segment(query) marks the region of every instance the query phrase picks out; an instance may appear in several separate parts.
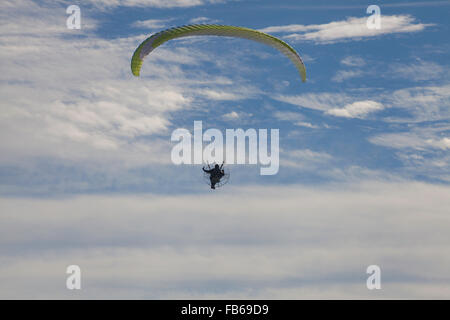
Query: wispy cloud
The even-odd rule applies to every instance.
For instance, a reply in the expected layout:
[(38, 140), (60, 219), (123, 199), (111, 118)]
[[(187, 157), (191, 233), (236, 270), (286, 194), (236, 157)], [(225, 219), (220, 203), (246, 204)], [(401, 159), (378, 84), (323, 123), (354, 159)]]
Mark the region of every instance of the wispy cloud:
[[(293, 10), (338, 10), (361, 9), (366, 9), (368, 6), (363, 4), (359, 5), (349, 5), (344, 3), (340, 4), (326, 5), (328, 4), (320, 5), (308, 5), (304, 4), (296, 5), (277, 5), (276, 7), (272, 6), (266, 6), (267, 8), (271, 8)], [(428, 7), (435, 6), (437, 7), (441, 6), (450, 5), (450, 1), (446, 0), (439, 1), (409, 1), (397, 3), (383, 3), (383, 7)]]
[(375, 144), (386, 146), (391, 148), (404, 149), (411, 149), (421, 151), (428, 149), (446, 150), (450, 149), (450, 136), (448, 133), (450, 130), (449, 126), (443, 127), (437, 126), (431, 128), (423, 127), (419, 128), (415, 128), (406, 132), (387, 133), (374, 136), (369, 139), (369, 141)]
[(282, 26), (272, 26), (261, 29), (261, 31), (271, 33), (288, 33), (284, 38), (295, 41), (313, 41), (317, 43), (331, 43), (340, 41), (355, 40), (359, 40), (389, 34), (419, 32), (433, 24), (416, 23), (414, 17), (407, 15), (383, 15), (381, 18), (381, 29), (369, 29), (367, 26), (367, 17), (358, 18), (352, 17), (339, 21), (334, 21), (329, 23), (317, 25), (299, 25), (295, 24)]
[(450, 183), (450, 126), (445, 123), (433, 123), (432, 125), (428, 124), (419, 126), (407, 127), (401, 131), (397, 130), (396, 132), (378, 134), (373, 136), (368, 139), (371, 143), (388, 148), (395, 153), (396, 158), (403, 163), (403, 170), (412, 177), (419, 175), (425, 175), (429, 178), (444, 183)]
[(332, 93), (324, 92), (322, 93), (311, 93), (300, 95), (279, 95), (272, 97), (276, 100), (288, 103), (302, 107), (313, 109), (315, 110), (326, 111), (333, 108), (340, 107), (348, 103), (352, 103), (352, 98), (346, 94), (340, 93)]
[(206, 17), (196, 17), (198, 18), (193, 18), (189, 20), (190, 23), (195, 24), (199, 24), (208, 23), (213, 24), (211, 23), (216, 23), (220, 20), (214, 19), (213, 19)]
[(305, 170), (314, 170), (320, 167), (333, 160), (333, 157), (329, 154), (325, 152), (321, 152), (313, 151), (309, 149), (295, 149), (293, 150), (286, 150), (283, 152), (283, 156), (280, 163), (281, 167), (285, 166)]
[(357, 69), (358, 70), (340, 70), (332, 77), (332, 81), (340, 83), (344, 81), (352, 78), (359, 77), (365, 74), (365, 72), (361, 70)]
[(446, 84), (436, 86), (420, 86), (396, 90), (385, 97), (385, 100), (394, 107), (406, 110), (409, 113), (409, 117), (390, 119), (393, 121), (401, 121), (414, 122), (431, 121), (446, 120), (450, 119), (450, 85)]
[(428, 80), (437, 79), (444, 75), (449, 73), (448, 67), (437, 64), (437, 63), (418, 60), (417, 62), (409, 64), (396, 63), (390, 66), (389, 73), (384, 76), (396, 78), (402, 78), (411, 80), (416, 81), (421, 81)]
[[(4, 42), (10, 41), (9, 37), (32, 36), (43, 38), (53, 37), (59, 35), (71, 36), (74, 32), (67, 28), (64, 18), (65, 12), (61, 11), (58, 15), (54, 13), (61, 9), (58, 2), (53, 3), (49, 2), (44, 5), (39, 5), (39, 3), (31, 0), (23, 0), (19, 1), (9, 0), (4, 0), (0, 2), (0, 23), (1, 33)], [(82, 34), (87, 34), (98, 26), (96, 21), (86, 14), (81, 21)]]
[(243, 121), (253, 116), (253, 114), (240, 111), (232, 111), (228, 113), (222, 115), (222, 118), (227, 121), (238, 121), (236, 120)]
[(366, 62), (363, 58), (356, 56), (347, 56), (340, 61), (340, 63), (346, 66), (353, 67), (361, 67), (365, 65), (366, 63)]
[(133, 23), (132, 26), (141, 28), (152, 29), (159, 29), (164, 28), (166, 27), (168, 22), (172, 21), (174, 19), (150, 19), (146, 20), (140, 20)]
[(203, 96), (208, 99), (219, 101), (234, 101), (246, 99), (253, 95), (257, 94), (257, 90), (248, 89), (242, 88), (237, 89), (229, 87), (228, 90), (219, 89), (213, 90), (215, 89), (200, 89), (195, 93), (198, 95)]
[(280, 111), (278, 111), (274, 113), (274, 117), (279, 120), (286, 121), (297, 121), (304, 120), (304, 116), (300, 113), (296, 112)]
[(292, 122), (293, 124), (297, 126), (304, 127), (312, 129), (317, 129), (321, 127), (318, 125), (313, 124), (309, 122), (305, 121), (305, 117), (301, 114), (297, 112), (279, 111), (278, 111), (274, 113), (274, 117), (279, 120)]
[(168, 1), (164, 0), (89, 0), (85, 1), (90, 3), (98, 8), (113, 8), (122, 6), (125, 7), (144, 7), (167, 8), (178, 8), (199, 6), (203, 5), (219, 3), (226, 1), (224, 0), (172, 0)]
[[(281, 95), (271, 96), (273, 99), (301, 107), (322, 111), (327, 114), (346, 116), (356, 115), (359, 111), (366, 110), (376, 111), (386, 108), (400, 109), (406, 111), (406, 115), (398, 116), (389, 116), (383, 119), (388, 122), (409, 122), (440, 121), (450, 119), (450, 85), (446, 84), (436, 86), (423, 86), (411, 87), (395, 90), (391, 92), (382, 93), (376, 92), (372, 93), (366, 90), (353, 95), (342, 93), (333, 93), (329, 92), (313, 93), (298, 95)], [(382, 105), (371, 103), (360, 103), (366, 101), (376, 101)]]
[(301, 121), (297, 121), (299, 122), (295, 122), (295, 125), (308, 128), (313, 129), (317, 129), (321, 128), (320, 126), (313, 124), (309, 122)]
[[(366, 65), (366, 61), (360, 57), (356, 56), (347, 56), (340, 61), (341, 64), (351, 68), (350, 70), (341, 70), (337, 71), (335, 75), (332, 77), (332, 81), (337, 82), (339, 83), (352, 78), (359, 77), (365, 74), (366, 72), (359, 68), (364, 66)], [(359, 67), (357, 68), (354, 67)]]

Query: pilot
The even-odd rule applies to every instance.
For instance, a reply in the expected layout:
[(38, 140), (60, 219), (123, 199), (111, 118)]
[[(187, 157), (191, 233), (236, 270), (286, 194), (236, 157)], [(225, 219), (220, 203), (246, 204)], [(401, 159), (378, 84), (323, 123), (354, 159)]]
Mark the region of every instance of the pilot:
[(220, 167), (218, 164), (215, 164), (214, 168), (207, 170), (203, 167), (202, 170), (210, 175), (210, 179), (211, 189), (215, 189), (215, 183), (216, 185), (225, 174), (223, 169), (223, 163)]

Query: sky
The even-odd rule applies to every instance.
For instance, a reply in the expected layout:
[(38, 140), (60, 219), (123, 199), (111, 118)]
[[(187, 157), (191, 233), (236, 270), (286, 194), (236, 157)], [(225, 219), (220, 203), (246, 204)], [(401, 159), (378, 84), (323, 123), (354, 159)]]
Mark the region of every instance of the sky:
[[(302, 299), (450, 298), (450, 130), (449, 25), (450, 1), (344, 1), (118, 0), (55, 1), (5, 0), (0, 2), (0, 298), (125, 299), (203, 298)], [(227, 165), (231, 173), (229, 184), (212, 192), (204, 182), (200, 165), (174, 165), (171, 160), (171, 133), (178, 128), (192, 129), (195, 121), (202, 120), (204, 129), (279, 129), (280, 167), (277, 175), (261, 176), (258, 165)], [(198, 23), (242, 26), (268, 33), (289, 43), (304, 59), (308, 80), (303, 84), (293, 64), (275, 49), (249, 40), (217, 37), (193, 37), (168, 41), (145, 58), (140, 77), (132, 76), (129, 63), (136, 47), (151, 34), (171, 27)], [(68, 265), (79, 265), (82, 271), (82, 290), (68, 290), (65, 285)], [(382, 290), (367, 290), (367, 266), (380, 266)], [(381, 8), (381, 29), (368, 29), (366, 8), (374, 3)], [(81, 11), (81, 29), (68, 29), (66, 7), (78, 5)]]

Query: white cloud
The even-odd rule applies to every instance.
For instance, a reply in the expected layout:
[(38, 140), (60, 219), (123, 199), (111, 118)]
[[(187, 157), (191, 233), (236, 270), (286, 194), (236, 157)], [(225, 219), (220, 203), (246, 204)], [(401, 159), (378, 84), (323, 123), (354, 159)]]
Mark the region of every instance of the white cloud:
[(346, 105), (342, 108), (334, 108), (327, 111), (326, 113), (335, 116), (339, 117), (354, 118), (364, 118), (370, 113), (377, 111), (383, 110), (385, 107), (381, 103), (370, 100), (366, 100), (364, 101), (357, 101)]
[(139, 20), (133, 23), (132, 25), (135, 27), (151, 29), (160, 29), (165, 28), (167, 27), (167, 23), (174, 19), (149, 19), (147, 20)]
[[(0, 271), (0, 297), (4, 299), (15, 298), (72, 298), (74, 293), (64, 288), (66, 266), (77, 263), (82, 269), (82, 288), (76, 298), (253, 298), (258, 299), (345, 298), (378, 298), (450, 298), (450, 249), (449, 187), (409, 182), (392, 183), (367, 181), (359, 184), (318, 186), (307, 188), (302, 186), (229, 188), (199, 201), (198, 195), (84, 196), (60, 199), (0, 198), (2, 209), (0, 228), (2, 243)], [(366, 289), (366, 267), (372, 264), (380, 265), (382, 272), (382, 290), (375, 293)]]
[(171, 1), (163, 0), (88, 0), (90, 3), (98, 8), (105, 8), (105, 9), (118, 7), (122, 6), (127, 7), (144, 7), (167, 8), (178, 8), (199, 6), (204, 5), (224, 2), (224, 0), (169, 0)]
[(274, 117), (279, 120), (284, 121), (288, 121), (292, 122), (297, 126), (305, 127), (313, 129), (321, 128), (317, 125), (314, 125), (308, 122), (304, 121), (304, 117), (302, 114), (295, 112), (282, 111), (278, 111), (274, 113)]
[[(407, 122), (411, 123), (429, 121), (445, 121), (450, 119), (450, 84), (444, 84), (437, 86), (421, 86), (405, 88), (383, 93), (372, 94), (367, 90), (359, 91), (352, 95), (341, 93), (335, 93), (323, 92), (298, 95), (280, 95), (272, 96), (270, 98), (304, 108), (322, 111), (327, 114), (346, 116), (357, 115), (358, 109), (363, 110), (367, 108), (371, 110), (379, 109), (380, 105), (371, 103), (367, 103), (361, 104), (360, 102), (377, 100), (382, 106), (382, 108), (401, 109), (405, 110), (407, 115), (397, 116), (388, 116), (383, 118), (383, 121), (392, 123), (396, 122), (401, 123)], [(355, 103), (358, 103), (350, 108), (357, 109), (352, 112), (345, 110)]]
[(435, 140), (431, 139), (427, 140), (427, 143), (434, 146), (435, 147), (444, 150), (450, 149), (450, 137), (446, 137), (439, 139)]
[(311, 109), (322, 111), (326, 114), (340, 117), (355, 118), (364, 118), (370, 113), (384, 109), (385, 107), (382, 103), (369, 100), (364, 100), (354, 101), (354, 97), (351, 97), (345, 94), (337, 93), (330, 93), (325, 92), (321, 93), (315, 93), (293, 96), (280, 95), (275, 97), (276, 100)]
[(333, 157), (329, 154), (325, 152), (319, 152), (313, 151), (309, 149), (299, 149), (295, 150), (284, 150), (280, 165), (282, 167), (286, 166), (304, 170), (313, 170), (323, 166), (325, 164), (332, 161)]
[(445, 136), (446, 131), (450, 130), (449, 126), (441, 128), (437, 126), (432, 128), (422, 127), (424, 128), (415, 128), (406, 132), (400, 132), (380, 134), (370, 138), (369, 141), (376, 144), (399, 149), (412, 149), (417, 150), (436, 149), (445, 150), (450, 149), (450, 137)]
[(404, 33), (408, 33), (421, 31), (428, 27), (433, 25), (430, 24), (415, 23), (415, 19), (408, 15), (382, 15), (381, 20), (381, 29), (369, 29), (366, 24), (367, 22), (367, 17), (358, 18), (354, 17), (350, 17), (345, 20), (331, 22), (326, 24), (310, 25), (296, 25), (296, 24), (281, 26), (273, 26), (262, 29), (260, 31), (271, 33), (290, 33), (284, 37), (287, 39), (297, 41), (313, 41), (317, 43), (330, 43), (339, 41), (354, 40), (360, 40), (365, 38), (369, 38), (387, 34)]
[(362, 70), (354, 67), (361, 67), (365, 65), (365, 61), (359, 58), (349, 56), (342, 60), (341, 63), (352, 68), (348, 70), (339, 70), (332, 79), (334, 82), (342, 82), (348, 79), (365, 75), (375, 75), (393, 79), (401, 78), (413, 81), (424, 81), (442, 79), (442, 77), (448, 73), (448, 67), (432, 62), (422, 61), (420, 59), (413, 63), (408, 64), (402, 63), (394, 63), (388, 66), (386, 72), (379, 74), (373, 71), (371, 72)]
[[(361, 76), (366, 73), (363, 70), (359, 69), (352, 69), (350, 70), (339, 70), (332, 79), (332, 81), (339, 82), (339, 83), (344, 81), (345, 80)], [(365, 60), (360, 57), (354, 56), (348, 56), (343, 59), (339, 62), (342, 64), (349, 67), (362, 67), (366, 64)]]
[(365, 73), (361, 70), (340, 70), (335, 74), (337, 75), (333, 76), (332, 81), (338, 82), (339, 83), (352, 78), (359, 77)]
[(203, 89), (198, 91), (197, 94), (203, 96), (208, 99), (214, 100), (229, 101), (235, 101), (244, 99), (248, 98), (248, 94), (241, 94), (241, 90), (237, 90), (230, 88), (230, 90), (228, 91), (223, 90)]
[(431, 179), (445, 183), (450, 183), (450, 151), (450, 126), (443, 123), (437, 123), (435, 122), (430, 125), (413, 126), (405, 131), (380, 134), (374, 135), (368, 139), (371, 143), (385, 147), (391, 148), (391, 152), (403, 163), (403, 168), (404, 172), (412, 177), (416, 177), (417, 175), (426, 176)]
[(227, 120), (234, 120), (239, 119), (239, 114), (235, 111), (233, 111), (229, 113), (223, 115), (223, 119), (224, 118)]
[(195, 24), (204, 24), (206, 23), (211, 24), (216, 23), (220, 20), (213, 19), (206, 17), (196, 17), (198, 18), (193, 18), (189, 20), (190, 23)]
[(242, 121), (251, 117), (253, 116), (251, 115), (253, 114), (240, 111), (232, 111), (223, 115), (222, 116), (223, 119), (229, 121), (233, 121), (237, 120)]
[(414, 87), (396, 90), (385, 97), (385, 100), (393, 107), (404, 109), (409, 112), (410, 118), (390, 119), (392, 121), (415, 122), (432, 121), (445, 120), (450, 119), (450, 84), (444, 84), (439, 86), (430, 86)]
[(361, 67), (365, 65), (366, 64), (365, 60), (360, 57), (354, 56), (348, 56), (341, 60), (341, 64), (352, 67)]
[(305, 127), (313, 129), (317, 129), (321, 127), (320, 126), (311, 124), (312, 123), (300, 121), (299, 122), (295, 122), (296, 125), (299, 126)]
[(334, 108), (341, 107), (341, 106), (352, 102), (352, 98), (345, 94), (339, 93), (333, 93), (323, 92), (321, 93), (311, 93), (299, 95), (280, 95), (273, 97), (276, 100), (295, 105), (316, 110), (325, 111)]
[(419, 60), (415, 63), (411, 64), (401, 64), (399, 63), (391, 65), (389, 73), (384, 75), (389, 77), (398, 78), (404, 78), (409, 80), (418, 81), (430, 80), (439, 78), (443, 75), (448, 73), (448, 68), (440, 65), (433, 62), (428, 62)]
[(274, 113), (274, 117), (279, 120), (284, 121), (299, 121), (304, 119), (304, 117), (301, 113), (295, 112), (282, 111), (278, 111)]

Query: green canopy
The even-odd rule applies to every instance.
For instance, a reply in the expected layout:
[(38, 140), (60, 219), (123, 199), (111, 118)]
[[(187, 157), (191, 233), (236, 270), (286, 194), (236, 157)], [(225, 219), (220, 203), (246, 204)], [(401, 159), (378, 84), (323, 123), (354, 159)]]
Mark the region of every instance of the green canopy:
[(156, 48), (167, 41), (178, 38), (192, 36), (219, 36), (243, 38), (266, 44), (277, 49), (292, 61), (300, 74), (302, 81), (306, 82), (306, 71), (304, 63), (298, 53), (289, 45), (285, 42), (277, 38), (262, 32), (247, 28), (231, 26), (202, 24), (196, 25), (187, 25), (168, 29), (154, 34), (142, 42), (134, 52), (131, 62), (131, 70), (134, 76), (139, 76), (141, 67), (144, 58)]

